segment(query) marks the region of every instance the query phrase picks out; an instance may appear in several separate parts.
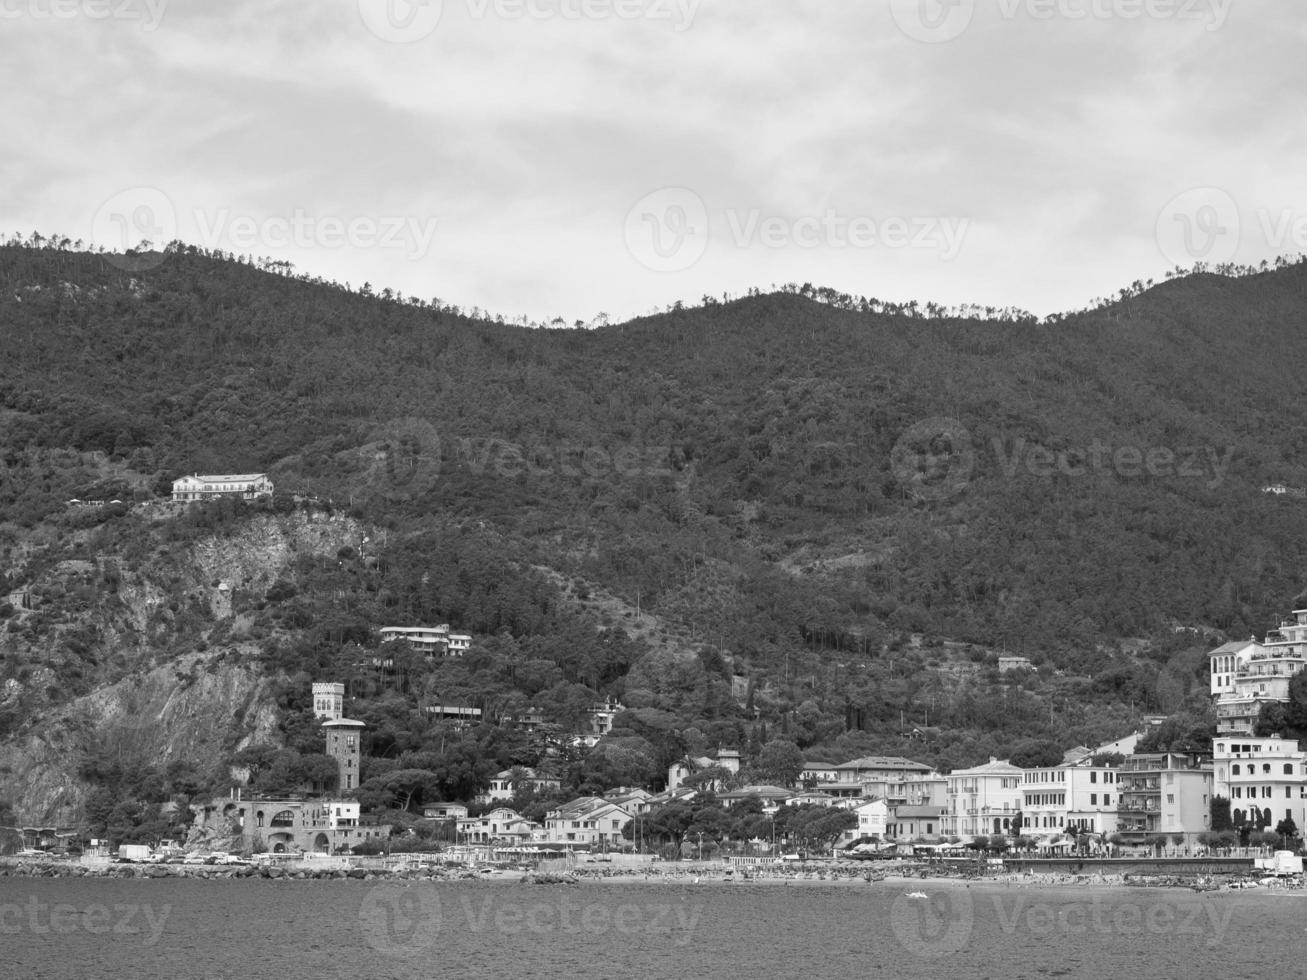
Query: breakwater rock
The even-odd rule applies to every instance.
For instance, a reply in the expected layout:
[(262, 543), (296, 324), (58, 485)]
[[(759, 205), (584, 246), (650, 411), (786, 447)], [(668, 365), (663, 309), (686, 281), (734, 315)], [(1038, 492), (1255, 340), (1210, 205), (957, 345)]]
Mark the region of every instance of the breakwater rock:
[(312, 868), (241, 864), (235, 865), (131, 864), (127, 863), (83, 864), (68, 862), (39, 862), (15, 861), (0, 864), (0, 877), (90, 878), (146, 879), (169, 878), (187, 878), (203, 880), (262, 879), (273, 880), (396, 880), (419, 881), (456, 880), (481, 880), (483, 875), (467, 869), (421, 869), (347, 868)]

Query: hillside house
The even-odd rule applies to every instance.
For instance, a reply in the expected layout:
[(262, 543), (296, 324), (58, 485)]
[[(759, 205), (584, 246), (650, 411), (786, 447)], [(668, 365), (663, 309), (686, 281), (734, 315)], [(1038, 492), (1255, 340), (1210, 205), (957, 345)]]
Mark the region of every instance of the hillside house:
[[(669, 765), (667, 788), (673, 790), (679, 788), (686, 779), (693, 774), (709, 768), (719, 768), (732, 776), (739, 774), (741, 764), (740, 753), (733, 749), (720, 749), (712, 756), (701, 756), (690, 759), (679, 760)], [(712, 780), (709, 788), (716, 790), (723, 788), (720, 784), (723, 780)]]
[(249, 474), (191, 475), (173, 481), (172, 500), (178, 502), (195, 501), (226, 497), (237, 497), (250, 500), (263, 496), (270, 496), (273, 492), (273, 484), (265, 473)]
[(448, 623), (432, 627), (383, 627), (380, 631), (382, 642), (406, 641), (417, 651), (428, 657), (462, 657), (470, 648), (472, 638), (470, 634), (452, 632)]
[(478, 799), (482, 801), (498, 801), (511, 799), (519, 788), (541, 794), (556, 792), (561, 788), (561, 782), (557, 777), (538, 774), (533, 768), (520, 767), (515, 770), (507, 769), (499, 772), (491, 779), (489, 787)]

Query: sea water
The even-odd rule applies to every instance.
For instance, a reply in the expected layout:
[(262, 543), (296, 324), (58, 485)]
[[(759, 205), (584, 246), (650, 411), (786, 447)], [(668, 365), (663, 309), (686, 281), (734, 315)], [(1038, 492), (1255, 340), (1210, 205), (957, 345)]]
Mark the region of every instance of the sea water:
[(50, 879), (0, 878), (0, 969), (5, 977), (62, 980), (105, 978), (335, 980), (389, 978), (734, 978), (785, 977), (988, 978), (1297, 976), (1307, 960), (1307, 899), (1301, 893), (1253, 891), (1197, 893), (1182, 889), (1033, 887), (924, 881), (916, 883), (611, 882), (548, 885), (471, 881), (398, 883), (357, 881)]

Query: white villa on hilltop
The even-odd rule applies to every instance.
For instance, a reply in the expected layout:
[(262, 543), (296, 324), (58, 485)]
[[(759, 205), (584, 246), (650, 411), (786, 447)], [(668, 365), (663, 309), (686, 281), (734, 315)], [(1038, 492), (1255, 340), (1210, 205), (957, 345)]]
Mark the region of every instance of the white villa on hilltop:
[(253, 499), (259, 496), (273, 494), (273, 484), (265, 473), (258, 474), (192, 475), (173, 481), (172, 501), (195, 501), (227, 496), (236, 496), (245, 499)]

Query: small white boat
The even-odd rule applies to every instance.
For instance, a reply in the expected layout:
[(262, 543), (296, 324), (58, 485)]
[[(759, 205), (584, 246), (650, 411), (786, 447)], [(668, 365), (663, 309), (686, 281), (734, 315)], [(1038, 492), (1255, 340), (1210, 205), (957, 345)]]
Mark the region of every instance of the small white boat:
[(927, 899), (927, 895), (924, 892), (916, 891), (905, 893), (906, 898), (914, 900), (923, 900)]

